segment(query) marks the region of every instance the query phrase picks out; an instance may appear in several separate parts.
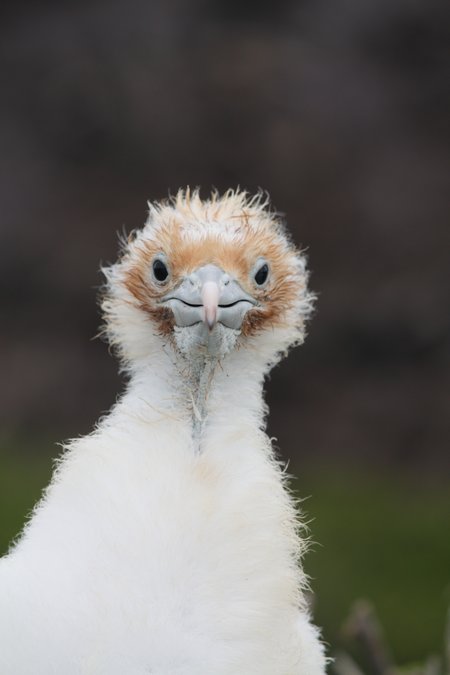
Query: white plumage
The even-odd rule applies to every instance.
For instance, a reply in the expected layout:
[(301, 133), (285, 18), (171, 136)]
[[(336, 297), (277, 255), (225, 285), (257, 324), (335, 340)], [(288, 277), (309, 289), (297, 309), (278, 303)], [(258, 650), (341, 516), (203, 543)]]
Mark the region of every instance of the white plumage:
[(263, 378), (290, 345), (300, 342), (310, 303), (303, 260), (261, 198), (248, 199), (245, 193), (231, 192), (204, 201), (186, 191), (167, 204), (151, 205), (148, 223), (127, 242), (120, 262), (106, 270), (107, 290), (103, 304), (109, 341), (116, 347), (130, 380), (126, 392), (91, 435), (69, 443), (50, 485), (17, 544), (0, 562), (0, 674), (14, 675), (324, 675), (325, 659), (317, 630), (310, 624), (304, 596), (305, 579), (298, 561), (302, 550), (294, 508), (264, 429), (265, 411), (262, 395)]

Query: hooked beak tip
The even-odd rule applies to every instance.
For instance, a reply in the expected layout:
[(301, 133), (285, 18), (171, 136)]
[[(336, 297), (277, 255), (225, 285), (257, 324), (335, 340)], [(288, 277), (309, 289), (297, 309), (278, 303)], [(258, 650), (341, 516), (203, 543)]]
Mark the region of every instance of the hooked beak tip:
[(202, 298), (204, 310), (204, 320), (210, 332), (212, 331), (217, 321), (217, 314), (220, 291), (217, 283), (208, 280), (203, 286), (202, 291)]
[(214, 319), (210, 319), (206, 318), (205, 321), (209, 331), (210, 332), (212, 331), (216, 323), (216, 320)]

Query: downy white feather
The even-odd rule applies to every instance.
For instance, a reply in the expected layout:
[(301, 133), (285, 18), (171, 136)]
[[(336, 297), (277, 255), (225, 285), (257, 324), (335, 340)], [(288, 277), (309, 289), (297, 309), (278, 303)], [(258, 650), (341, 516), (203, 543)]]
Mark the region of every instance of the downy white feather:
[(161, 225), (168, 217), (184, 219), (186, 239), (217, 234), (239, 245), (240, 224), (233, 219), (237, 213), (262, 224), (286, 242), (287, 272), (305, 280), (304, 260), (288, 241), (264, 203), (237, 192), (202, 202), (197, 194), (181, 193), (172, 204), (151, 207), (148, 224), (128, 243), (122, 260), (106, 271), (108, 290), (104, 303), (109, 340), (117, 347), (130, 380), (125, 393), (91, 435), (69, 443), (51, 482), (18, 542), (0, 562), (0, 674), (14, 675), (324, 675), (325, 659), (318, 632), (310, 622), (304, 594), (306, 584), (299, 560), (304, 546), (295, 508), (285, 484), (285, 478), (263, 429), (266, 410), (262, 395), (264, 376), (290, 345), (303, 340), (303, 321), (312, 303), (303, 283), (280, 321), (273, 321), (244, 337), (221, 358), (197, 360), (194, 368), (182, 354), (173, 339), (159, 330), (125, 284), (125, 276), (145, 255), (145, 242), (158, 240)]

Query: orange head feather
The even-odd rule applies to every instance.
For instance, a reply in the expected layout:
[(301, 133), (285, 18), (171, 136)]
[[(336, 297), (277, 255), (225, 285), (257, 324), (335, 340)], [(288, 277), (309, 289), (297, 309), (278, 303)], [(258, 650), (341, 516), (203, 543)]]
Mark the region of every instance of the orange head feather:
[[(110, 282), (109, 294), (104, 305), (108, 322), (112, 323), (111, 298), (118, 293), (113, 288), (112, 279), (123, 288), (128, 302), (134, 305), (148, 317), (159, 334), (172, 337), (176, 326), (174, 312), (164, 300), (179, 288), (181, 284), (198, 270), (209, 265), (219, 269), (233, 280), (247, 297), (255, 301), (248, 305), (239, 328), (240, 340), (258, 335), (268, 330), (284, 329), (290, 333), (289, 344), (302, 338), (304, 320), (311, 307), (312, 296), (307, 292), (307, 276), (304, 258), (287, 235), (278, 215), (270, 210), (267, 198), (261, 194), (251, 197), (244, 191), (229, 191), (222, 195), (214, 192), (208, 200), (201, 200), (198, 190), (192, 193), (188, 190), (177, 193), (175, 197), (165, 202), (149, 204), (150, 213), (145, 227), (132, 235), (126, 243), (122, 258), (113, 268), (114, 276), (107, 272)], [(163, 260), (168, 274), (163, 283), (159, 282), (152, 271), (155, 260)], [(268, 266), (268, 275), (264, 283), (257, 283), (261, 261)]]

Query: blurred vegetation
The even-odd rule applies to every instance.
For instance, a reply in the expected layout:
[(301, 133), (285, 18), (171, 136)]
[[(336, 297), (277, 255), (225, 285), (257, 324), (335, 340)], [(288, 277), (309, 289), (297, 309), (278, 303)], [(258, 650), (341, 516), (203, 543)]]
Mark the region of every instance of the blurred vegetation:
[(313, 495), (302, 506), (308, 517), (313, 519), (310, 526), (313, 540), (318, 543), (305, 559), (305, 566), (311, 577), (316, 596), (315, 616), (319, 625), (323, 626), (326, 639), (336, 648), (347, 644), (341, 626), (355, 599), (366, 598), (373, 604), (384, 628), (395, 662), (402, 663), (425, 658), (429, 653), (441, 652), (447, 607), (450, 603), (450, 494), (447, 487), (434, 478), (419, 475), (400, 478), (398, 473), (353, 470), (346, 466), (340, 469), (329, 467), (309, 475), (301, 475), (295, 484), (300, 496)]
[[(314, 614), (333, 655), (340, 654), (338, 662), (339, 675), (346, 672), (350, 657), (365, 666), (364, 645), (358, 645), (355, 615), (361, 620), (361, 604), (352, 609), (356, 600), (366, 598), (375, 609), (390, 647), (393, 662), (400, 664), (421, 663), (431, 654), (441, 655), (447, 607), (450, 603), (450, 544), (449, 529), (450, 495), (444, 484), (417, 476), (401, 480), (388, 474), (328, 466), (320, 470), (295, 472), (298, 477), (293, 484), (299, 495), (312, 497), (303, 501), (303, 510), (310, 523), (311, 537), (315, 543), (304, 561), (315, 591)], [(59, 453), (55, 443), (47, 439), (34, 440), (2, 437), (0, 444), (0, 554), (5, 552), (49, 480), (52, 470), (52, 459)], [(345, 621), (352, 610), (354, 619)], [(441, 669), (428, 671), (440, 675)], [(363, 673), (381, 672), (369, 669)]]
[[(382, 627), (372, 606), (364, 601), (358, 601), (352, 608), (351, 614), (343, 627), (343, 634), (349, 642), (353, 652), (359, 652), (359, 657), (357, 661), (348, 653), (341, 651), (334, 653), (331, 668), (333, 675), (364, 675), (368, 673), (375, 675), (445, 675), (450, 672), (450, 621), (446, 628), (443, 647), (441, 654), (434, 654), (425, 659), (422, 664), (414, 663), (399, 668), (396, 666)], [(360, 667), (360, 663), (364, 663), (364, 671)]]

